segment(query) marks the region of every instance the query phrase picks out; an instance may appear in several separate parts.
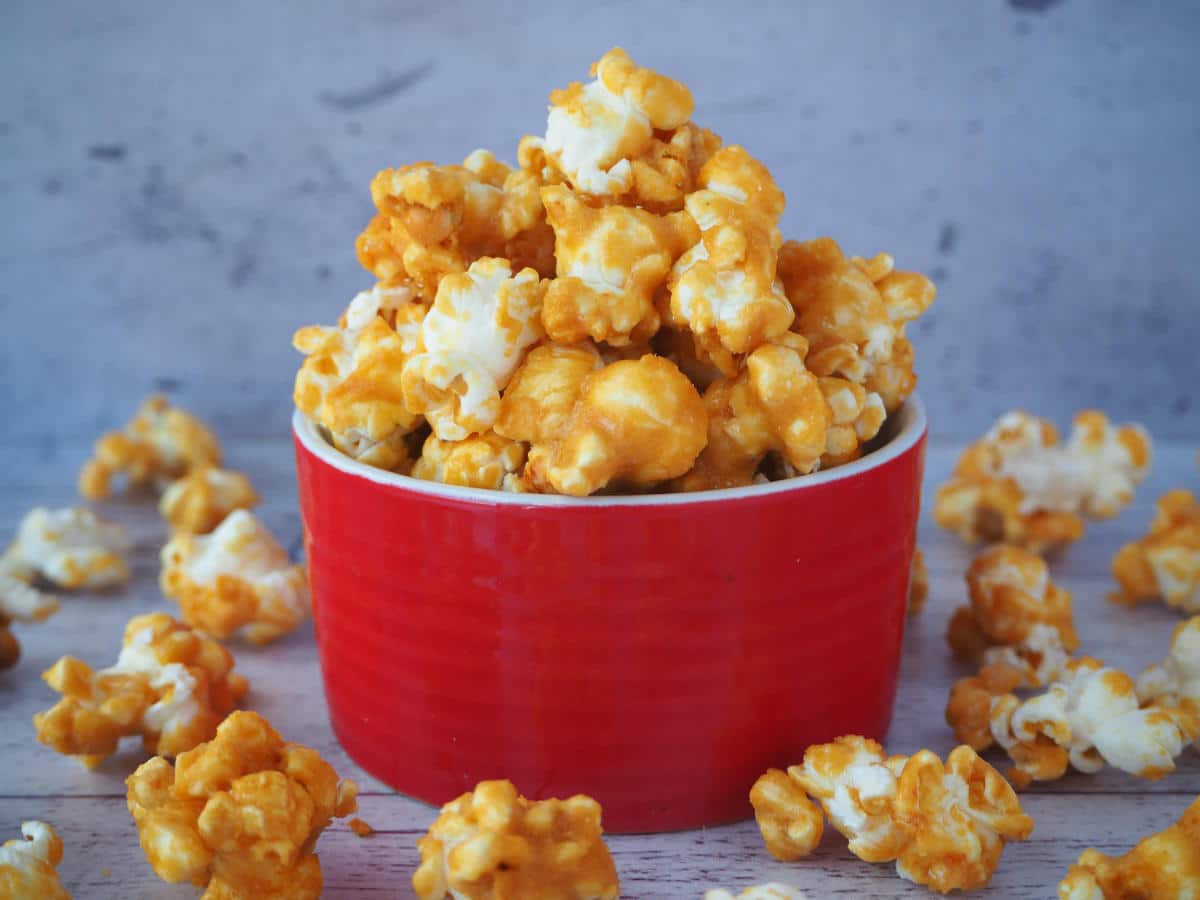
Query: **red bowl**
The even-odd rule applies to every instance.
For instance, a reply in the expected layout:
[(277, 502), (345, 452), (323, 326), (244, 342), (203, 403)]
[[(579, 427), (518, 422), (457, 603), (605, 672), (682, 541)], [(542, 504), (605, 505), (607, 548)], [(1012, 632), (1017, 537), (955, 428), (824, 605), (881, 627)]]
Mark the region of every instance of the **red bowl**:
[(348, 753), (366, 770), (403, 793), (438, 805), (490, 778), (509, 778), (531, 799), (585, 793), (602, 803), (606, 828), (615, 832), (661, 831), (721, 823), (749, 817), (748, 789), (763, 770), (798, 762), (807, 746), (849, 733), (884, 738), (895, 696), (922, 476), (926, 422), (922, 405), (914, 397), (892, 421), (891, 440), (859, 461), (816, 475), (741, 489), (685, 494), (585, 498), (507, 494), (420, 481), (358, 464), (334, 450), (301, 414), (293, 419), (299, 482), (321, 667), (334, 731)]

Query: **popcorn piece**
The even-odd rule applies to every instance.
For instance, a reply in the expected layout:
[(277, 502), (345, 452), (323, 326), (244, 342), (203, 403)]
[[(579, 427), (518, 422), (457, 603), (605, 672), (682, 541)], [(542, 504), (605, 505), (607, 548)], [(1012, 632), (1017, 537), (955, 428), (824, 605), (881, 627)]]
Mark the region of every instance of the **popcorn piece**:
[(747, 357), (744, 368), (734, 379), (721, 379), (709, 386), (703, 397), (708, 417), (708, 441), (694, 468), (677, 485), (683, 490), (702, 490), (749, 485), (766, 454), (777, 450), (795, 471), (806, 474), (815, 470), (826, 450), (832, 415), (819, 380), (805, 368), (803, 338), (785, 334), (783, 343), (762, 345)]
[(590, 344), (575, 346), (545, 344), (532, 349), (511, 378), (501, 399), (500, 410), (494, 429), (496, 433), (515, 441), (539, 444), (550, 442), (561, 433), (578, 398), (585, 379), (604, 366), (601, 357)]
[(1062, 776), (1070, 764), (1083, 773), (1097, 772), (1107, 764), (1142, 778), (1156, 779), (1174, 770), (1174, 760), (1200, 732), (1200, 718), (1189, 708), (1154, 704), (1140, 708), (1131, 677), (1089, 657), (1069, 661), (1057, 681), (1045, 692), (1022, 702), (1012, 693), (991, 700), (990, 726), (993, 739), (1007, 752), (1016, 765), (1007, 774), (1021, 788), (1033, 780), (1052, 780)]
[(556, 237), (557, 278), (548, 285), (541, 320), (550, 339), (566, 343), (577, 342), (589, 337), (618, 347), (645, 341), (658, 330), (660, 320), (652, 298), (680, 254), (697, 239), (696, 227), (685, 212), (659, 216), (642, 209), (614, 206), (592, 208), (564, 186), (552, 186), (542, 189), (542, 198)]
[(312, 749), (284, 741), (265, 719), (253, 712), (232, 712), (218, 728), (214, 739), (180, 755), (174, 766), (159, 756), (143, 764), (126, 781), (128, 807), (137, 826), (142, 847), (156, 874), (165, 881), (206, 887), (205, 900), (241, 897), (317, 900), (323, 883), (319, 859), (312, 849), (333, 817), (345, 817), (356, 810), (357, 786), (350, 780), (339, 780), (335, 770)]
[[(415, 301), (411, 288), (376, 288), (356, 295), (338, 328), (311, 326), (298, 330), (292, 344), (307, 357), (295, 380), (294, 401), (298, 409), (329, 432), (334, 447), (364, 464), (391, 470), (407, 468), (408, 452), (404, 437), (421, 424), (421, 416), (406, 405), (402, 387), (402, 369), (415, 350), (415, 324), (425, 316), (425, 308)], [(400, 330), (407, 326), (409, 334), (402, 334), (388, 322), (389, 315)]]
[(526, 348), (541, 336), (540, 316), (545, 285), (533, 269), (524, 269), (514, 276), (506, 260), (488, 258), (474, 262), (466, 273), (447, 276), (439, 285), (434, 305), (422, 323), (418, 351), (403, 367), (403, 395), (409, 409), (425, 414), (439, 439), (456, 442), (493, 426), (500, 409), (500, 393), (517, 367)]
[(808, 367), (821, 376), (839, 376), (860, 385), (869, 393), (879, 394), (887, 414), (895, 413), (916, 387), (912, 347), (905, 335), (905, 325), (920, 316), (933, 303), (937, 288), (921, 274), (895, 271), (892, 258), (884, 253), (869, 261), (857, 257), (847, 260), (836, 242), (827, 237), (805, 242), (787, 241), (780, 250), (777, 271), (797, 316), (794, 329), (806, 337), (813, 348)]
[(492, 431), (456, 442), (443, 441), (431, 434), (425, 441), (421, 456), (410, 473), (416, 478), (467, 487), (498, 490), (503, 488), (506, 481), (515, 478), (525, 461), (525, 448), (523, 444), (509, 440)]
[(663, 180), (678, 182), (679, 166), (664, 167), (661, 163), (676, 154), (654, 142), (655, 132), (671, 132), (686, 125), (694, 107), (690, 91), (681, 84), (648, 69), (637, 67), (625, 51), (614, 47), (591, 68), (594, 80), (586, 84), (575, 83), (552, 94), (544, 144), (533, 145), (544, 154), (544, 162), (564, 175), (576, 190), (596, 195), (613, 196), (627, 194), (637, 186), (645, 187), (652, 196), (664, 190)]
[(1083, 535), (1083, 518), (1110, 518), (1132, 499), (1134, 487), (1147, 475), (1150, 458), (1150, 439), (1139, 425), (1112, 427), (1101, 413), (1089, 411), (1078, 414), (1070, 442), (1060, 446), (1055, 428), (1048, 422), (1016, 410), (1001, 417), (981, 440), (964, 451), (949, 482), (939, 488), (933, 513), (939, 524), (970, 542), (1002, 540), (1041, 553), (1078, 540)]
[(966, 574), (971, 604), (957, 609), (948, 626), (947, 640), (956, 653), (964, 659), (977, 660), (989, 646), (1021, 646), (1030, 636), (1034, 625), (1047, 625), (1056, 632), (1060, 646), (1067, 652), (1074, 652), (1079, 643), (1074, 624), (1070, 593), (1051, 582), (1047, 564), (1038, 555), (1014, 546), (998, 545), (987, 550), (974, 559)]
[(235, 510), (208, 536), (177, 534), (162, 550), (161, 590), (168, 596), (178, 600), (186, 623), (222, 640), (236, 633), (254, 644), (265, 644), (295, 629), (310, 616), (311, 608), (307, 571), (303, 565), (289, 565), (287, 553), (268, 530), (247, 510)]
[(923, 611), (928, 597), (929, 589), (928, 574), (922, 551), (919, 547), (915, 547), (911, 568), (909, 592), (908, 597), (907, 612), (910, 617), (918, 615)]
[(202, 466), (170, 485), (160, 499), (160, 511), (174, 531), (198, 534), (210, 532), (235, 509), (248, 509), (258, 504), (260, 499), (247, 476), (239, 472)]
[(613, 483), (631, 486), (653, 485), (678, 476), (691, 467), (704, 444), (707, 421), (704, 404), (689, 380), (670, 362), (653, 354), (638, 359), (617, 361), (587, 376), (580, 388), (579, 396), (560, 432), (550, 440), (531, 447), (524, 476), (534, 489), (585, 497)]
[(995, 742), (991, 730), (991, 706), (993, 698), (1008, 694), (1027, 683), (1022, 669), (1002, 661), (994, 661), (984, 665), (978, 676), (958, 680), (952, 687), (945, 713), (946, 721), (954, 731), (955, 739), (981, 753)]
[(21, 826), (23, 839), (6, 841), (0, 848), (0, 897), (16, 900), (70, 900), (71, 896), (60, 882), (57, 867), (63, 858), (64, 844), (51, 825), (38, 821), (24, 821)]
[(78, 488), (84, 499), (97, 500), (110, 496), (113, 477), (124, 474), (129, 488), (151, 483), (158, 486), (177, 479), (199, 465), (220, 465), (221, 449), (216, 437), (205, 425), (186, 411), (171, 406), (163, 395), (152, 395), (144, 401), (132, 420), (122, 430), (106, 433), (95, 444), (92, 458), (86, 462), (79, 474)]
[(1034, 828), (1009, 784), (968, 746), (959, 746), (944, 763), (927, 749), (910, 757), (886, 756), (878, 743), (858, 736), (845, 736), (832, 743), (808, 748), (802, 765), (790, 767), (786, 775), (774, 769), (758, 780), (751, 795), (769, 851), (787, 861), (811, 852), (820, 840), (820, 814), (804, 792), (818, 800), (834, 826), (848, 838), (851, 852), (868, 862), (896, 861), (900, 876), (942, 892), (986, 886), (997, 866), (1006, 840), (1025, 840)]
[[(17, 539), (0, 558), (0, 670), (14, 666), (20, 658), (20, 644), (9, 628), (12, 621), (29, 622), (42, 622), (57, 611), (60, 605), (57, 599), (37, 589), (32, 583), (39, 574), (37, 558), (44, 558), (44, 553), (39, 553), (33, 561), (25, 555), (31, 548), (20, 539), (28, 524), (36, 524), (38, 517), (34, 515), (45, 510), (33, 510), (23, 521)], [(36, 552), (42, 541), (36, 536), (44, 534), (42, 528), (30, 528), (35, 538), (33, 548)]]
[(1058, 897), (1062, 900), (1114, 900), (1122, 898), (1175, 898), (1182, 900), (1200, 897), (1200, 798), (1196, 798), (1179, 820), (1164, 830), (1141, 840), (1131, 851), (1120, 857), (1110, 857), (1094, 849), (1085, 850), (1058, 888)]
[(687, 196), (685, 208), (700, 228), (700, 239), (677, 262), (671, 276), (671, 313), (675, 325), (685, 324), (728, 375), (737, 370), (730, 354), (744, 354), (786, 332), (795, 315), (776, 277), (777, 254), (782, 242), (777, 225), (784, 208), (784, 197), (765, 167), (739, 146), (726, 146), (710, 158), (700, 171), (699, 190)]
[(460, 274), (481, 257), (501, 257), (511, 260), (515, 268), (533, 267), (546, 276), (553, 273), (553, 235), (545, 221), (545, 214), (539, 194), (541, 180), (533, 172), (509, 169), (487, 151), (476, 150), (459, 166), (438, 166), (426, 162), (380, 172), (371, 183), (371, 193), (379, 212), (356, 242), (360, 263), (387, 286), (412, 283), (423, 296), (433, 296), (445, 275)]
[(1187, 614), (1200, 613), (1200, 505), (1190, 491), (1176, 489), (1157, 500), (1157, 513), (1146, 536), (1123, 547), (1112, 560), (1112, 572), (1122, 590), (1109, 596), (1114, 602), (1129, 605), (1161, 598), (1171, 607)]
[(706, 892), (704, 900), (807, 900), (806, 895), (797, 889), (777, 883), (769, 883), (747, 888), (735, 896), (727, 890), (719, 889), (713, 889)]
[(38, 740), (61, 754), (76, 756), (90, 769), (114, 753), (121, 737), (141, 734), (145, 751), (173, 757), (212, 737), (220, 721), (247, 692), (246, 678), (233, 672), (234, 659), (219, 643), (192, 630), (163, 612), (134, 617), (126, 627), (122, 649), (115, 666), (95, 672), (86, 663), (69, 656), (63, 657), (42, 677), (63, 696), (53, 708), (34, 717)]
[(0, 594), (13, 590), (23, 593), (22, 589), (8, 584), (10, 580), (29, 584), (39, 578), (67, 590), (105, 588), (128, 581), (129, 571), (122, 555), (131, 546), (126, 531), (122, 526), (105, 520), (86, 508), (67, 508), (54, 510), (38, 506), (26, 514), (19, 526), (15, 539), (0, 558)]
[[(1163, 662), (1147, 667), (1138, 678), (1135, 687), (1138, 700), (1142, 706), (1156, 705), (1170, 707), (1180, 707), (1200, 717), (1200, 614), (1178, 625), (1174, 632), (1169, 652)], [(1196, 744), (1200, 748), (1200, 736)]]
[(519, 897), (523, 900), (615, 900), (619, 894), (618, 878), (609, 851), (602, 839), (601, 808), (592, 798), (580, 794), (565, 800), (527, 801), (509, 781), (486, 781), (446, 805), (426, 836), (417, 841), (422, 863), (413, 875), (413, 886), (419, 899), (467, 898)]

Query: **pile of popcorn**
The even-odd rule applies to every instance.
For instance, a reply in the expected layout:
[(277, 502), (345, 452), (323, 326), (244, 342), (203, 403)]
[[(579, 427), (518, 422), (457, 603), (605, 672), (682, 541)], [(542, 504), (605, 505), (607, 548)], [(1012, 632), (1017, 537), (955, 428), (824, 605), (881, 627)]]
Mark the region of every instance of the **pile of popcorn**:
[(524, 137), (513, 169), (481, 149), (455, 167), (421, 163), (379, 172), (370, 188), (378, 212), (357, 241), (358, 258), (378, 283), (353, 299), (335, 327), (310, 326), (297, 331), (293, 343), (307, 357), (296, 378), (294, 401), (339, 450), (360, 462), (424, 479), (471, 487), (584, 496), (597, 492), (691, 491), (744, 485), (831, 468), (859, 457), (915, 388), (913, 349), (904, 327), (930, 307), (936, 289), (923, 275), (896, 270), (891, 256), (847, 257), (831, 238), (785, 242), (778, 229), (785, 197), (766, 168), (746, 151), (692, 122), (693, 99), (686, 86), (635, 63), (618, 48), (595, 63), (592, 81), (552, 93), (545, 137)]

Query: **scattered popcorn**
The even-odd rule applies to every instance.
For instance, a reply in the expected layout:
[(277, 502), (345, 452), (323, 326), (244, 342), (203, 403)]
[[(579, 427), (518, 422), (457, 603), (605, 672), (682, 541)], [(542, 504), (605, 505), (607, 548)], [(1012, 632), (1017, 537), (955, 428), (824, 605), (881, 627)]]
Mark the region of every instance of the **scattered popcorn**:
[(422, 452), (411, 473), (416, 478), (467, 487), (499, 490), (504, 488), (506, 479), (510, 485), (525, 462), (525, 448), (523, 444), (512, 441), (493, 432), (487, 432), (458, 442), (442, 441), (433, 433), (426, 439)]
[(765, 167), (739, 146), (727, 146), (712, 156), (700, 171), (699, 190), (688, 195), (685, 209), (701, 230), (699, 240), (678, 260), (672, 273), (670, 309), (674, 325), (687, 324), (698, 342), (728, 375), (737, 372), (733, 354), (745, 354), (786, 332), (795, 315), (776, 275), (777, 254), (782, 242), (777, 224), (784, 209), (784, 197)]
[(141, 765), (126, 781), (128, 807), (138, 829), (141, 846), (156, 874), (165, 881), (206, 887), (207, 899), (243, 897), (315, 900), (320, 896), (323, 879), (314, 846), (333, 817), (343, 818), (356, 810), (357, 786), (350, 780), (339, 780), (335, 770), (313, 749), (284, 741), (265, 719), (252, 712), (234, 712), (220, 724), (214, 739), (180, 754), (174, 765), (158, 756)]
[(519, 795), (510, 781), (483, 781), (472, 791), (445, 805), (426, 836), (417, 841), (421, 862), (412, 879), (419, 900), (507, 897), (537, 900), (613, 900), (619, 896), (619, 885), (613, 861), (602, 838), (600, 806), (591, 798), (580, 794), (565, 800), (552, 799), (532, 802)]
[(961, 746), (952, 751), (945, 763), (927, 749), (910, 757), (886, 756), (878, 743), (858, 736), (845, 736), (832, 743), (808, 748), (803, 763), (783, 773), (772, 769), (752, 789), (751, 796), (769, 852), (787, 861), (811, 853), (821, 838), (820, 813), (806, 794), (816, 799), (835, 828), (848, 838), (851, 852), (868, 862), (895, 861), (900, 876), (940, 892), (986, 887), (997, 866), (1006, 841), (1027, 839), (1033, 828), (1033, 820), (1023, 812), (1011, 786), (969, 747)]
[(1190, 491), (1176, 489), (1158, 499), (1156, 515), (1146, 536), (1123, 547), (1112, 560), (1112, 572), (1122, 590), (1109, 596), (1114, 602), (1130, 605), (1161, 598), (1169, 606), (1187, 614), (1200, 613), (1200, 505)]
[(26, 821), (21, 823), (22, 839), (6, 841), (0, 848), (0, 897), (16, 900), (70, 900), (71, 896), (61, 884), (57, 870), (64, 853), (63, 843), (51, 825), (38, 821)]
[(38, 740), (61, 754), (76, 756), (90, 769), (114, 753), (122, 736), (141, 735), (146, 752), (173, 757), (212, 737), (221, 719), (231, 711), (247, 690), (246, 678), (233, 672), (234, 658), (217, 642), (201, 635), (162, 612), (134, 617), (126, 627), (122, 649), (115, 665), (97, 672), (71, 656), (64, 656), (43, 676), (50, 687), (64, 695), (52, 709), (34, 716)]
[(200, 465), (220, 465), (221, 449), (215, 436), (203, 423), (182, 409), (172, 407), (163, 395), (152, 395), (144, 401), (132, 420), (122, 430), (106, 433), (95, 444), (93, 456), (81, 469), (78, 480), (79, 493), (88, 500), (104, 499), (111, 494), (113, 478), (123, 474), (130, 488), (148, 484), (159, 487), (179, 478)]
[(260, 499), (247, 476), (242, 473), (202, 465), (169, 486), (160, 499), (160, 511), (174, 531), (198, 534), (209, 533), (235, 509), (248, 509), (258, 504)]
[(531, 268), (513, 274), (506, 260), (486, 258), (473, 263), (466, 273), (447, 276), (439, 285), (433, 306), (422, 323), (417, 353), (403, 365), (403, 396), (408, 408), (425, 415), (439, 439), (451, 441), (463, 440), (473, 433), (485, 431), (495, 423), (500, 407), (500, 393), (517, 367), (526, 348), (541, 336), (541, 307), (546, 285)]
[[(1156, 705), (1184, 708), (1200, 718), (1200, 614), (1178, 625), (1175, 629), (1167, 657), (1160, 663), (1147, 667), (1138, 678), (1135, 685), (1136, 694), (1142, 706)], [(1200, 748), (1200, 736), (1196, 745)]]
[(647, 486), (670, 480), (689, 470), (704, 444), (707, 419), (704, 404), (693, 386), (671, 362), (652, 354), (640, 359), (617, 361), (587, 376), (580, 388), (579, 396), (560, 433), (547, 442), (534, 445), (530, 450), (524, 478), (535, 488), (583, 497), (612, 484)]
[(807, 900), (807, 896), (797, 889), (777, 883), (769, 883), (747, 888), (735, 896), (727, 890), (719, 889), (713, 889), (706, 892), (704, 900)]
[(1136, 900), (1140, 898), (1172, 898), (1176, 900), (1194, 900), (1200, 896), (1200, 798), (1196, 798), (1179, 820), (1164, 830), (1141, 840), (1131, 851), (1120, 857), (1110, 857), (1094, 849), (1085, 850), (1076, 864), (1071, 866), (1067, 876), (1058, 886), (1058, 900)]
[(907, 612), (910, 617), (918, 615), (922, 612), (927, 601), (929, 590), (928, 574), (923, 554), (919, 547), (915, 547), (911, 568), (910, 582), (907, 607)]
[(683, 212), (660, 216), (642, 209), (619, 206), (591, 207), (564, 186), (549, 186), (541, 191), (549, 221), (556, 235), (557, 278), (549, 283), (541, 316), (546, 333), (554, 342), (575, 343), (587, 338), (619, 347), (643, 342), (657, 331), (661, 320), (654, 304), (654, 293), (662, 286), (676, 259), (698, 238), (695, 223)]
[(306, 566), (289, 564), (287, 553), (265, 526), (246, 510), (235, 510), (209, 535), (176, 534), (162, 550), (161, 591), (180, 602), (184, 622), (222, 640), (237, 634), (254, 644), (268, 643), (298, 627), (312, 612)]
[(1047, 691), (1023, 701), (1010, 692), (990, 699), (990, 734), (1016, 764), (1007, 774), (1018, 787), (1063, 776), (1070, 764), (1083, 773), (1093, 773), (1108, 765), (1142, 778), (1156, 779), (1175, 770), (1175, 760), (1200, 733), (1200, 719), (1195, 711), (1186, 707), (1155, 704), (1140, 707), (1132, 678), (1087, 656), (1069, 661)]
[(496, 433), (515, 441), (543, 444), (553, 441), (563, 430), (587, 377), (604, 366), (600, 356), (591, 345), (566, 346), (555, 344), (546, 344), (533, 348), (512, 377), (502, 397), (498, 419), (494, 427)]
[(1070, 442), (1061, 445), (1052, 423), (1016, 410), (1001, 417), (981, 440), (962, 453), (951, 480), (939, 488), (933, 510), (937, 522), (969, 542), (1002, 541), (1042, 553), (1073, 542), (1082, 537), (1085, 517), (1095, 519), (1111, 518), (1132, 500), (1134, 487), (1144, 479), (1150, 466), (1150, 438), (1139, 425), (1113, 427), (1101, 412), (1087, 411), (1077, 414)]
[(130, 573), (123, 555), (131, 545), (123, 526), (105, 520), (86, 508), (67, 508), (52, 510), (38, 506), (26, 514), (18, 527), (16, 537), (0, 558), (0, 595), (24, 593), (38, 578), (67, 590), (104, 588), (127, 582)]
[[(355, 297), (343, 318), (344, 324), (336, 328), (311, 326), (298, 330), (292, 344), (307, 357), (296, 378), (294, 394), (295, 406), (329, 432), (334, 447), (362, 463), (385, 469), (402, 469), (409, 460), (405, 437), (422, 423), (421, 417), (406, 406), (402, 388), (402, 369), (415, 350), (416, 327), (425, 316), (425, 307), (415, 301), (412, 289), (376, 287)], [(390, 312), (396, 327), (386, 320)]]
[(1015, 546), (999, 545), (985, 551), (973, 560), (966, 574), (971, 604), (959, 608), (950, 620), (946, 638), (957, 655), (968, 660), (978, 660), (989, 647), (1021, 645), (1029, 639), (1035, 626), (1046, 625), (1052, 629), (1065, 652), (1074, 652), (1079, 643), (1074, 624), (1070, 593), (1051, 581), (1046, 563), (1040, 556)]

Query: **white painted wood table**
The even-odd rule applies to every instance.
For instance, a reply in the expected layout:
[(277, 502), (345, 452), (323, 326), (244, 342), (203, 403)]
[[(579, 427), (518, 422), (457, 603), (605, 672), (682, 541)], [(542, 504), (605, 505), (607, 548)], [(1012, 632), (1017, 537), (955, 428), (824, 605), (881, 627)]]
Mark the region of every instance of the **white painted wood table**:
[[(125, 621), (134, 614), (172, 606), (157, 590), (158, 553), (166, 532), (149, 497), (105, 503), (102, 511), (128, 525), (136, 542), (131, 585), (109, 594), (65, 596), (63, 609), (45, 624), (17, 626), (25, 654), (16, 668), (0, 674), (0, 840), (16, 836), (21, 819), (42, 818), (57, 827), (67, 846), (61, 877), (76, 899), (193, 898), (195, 889), (158, 882), (142, 855), (125, 802), (123, 780), (141, 759), (137, 740), (94, 772), (35, 743), (30, 717), (56, 699), (37, 676), (66, 652), (99, 666), (114, 661)], [(377, 830), (371, 838), (357, 838), (342, 821), (331, 826), (319, 844), (328, 898), (411, 897), (410, 877), (418, 859), (414, 844), (435, 816), (434, 808), (398, 795), (357, 768), (336, 743), (327, 720), (311, 626), (267, 648), (234, 647), (239, 667), (252, 681), (246, 705), (266, 715), (287, 738), (313, 746), (362, 788), (360, 815)], [(1071, 862), (1089, 845), (1110, 853), (1123, 852), (1141, 836), (1170, 824), (1200, 791), (1200, 754), (1189, 749), (1175, 774), (1151, 784), (1111, 770), (1095, 775), (1074, 774), (1024, 793), (1023, 802), (1037, 824), (1030, 841), (1008, 847), (987, 896), (1010, 898), (1049, 898)], [(870, 865), (853, 858), (832, 828), (813, 857), (790, 865), (769, 858), (752, 821), (725, 827), (661, 835), (611, 837), (624, 898), (698, 898), (710, 886), (737, 888), (774, 879), (804, 889), (814, 900), (828, 896), (899, 897), (926, 893), (896, 876), (892, 865)], [(1107, 603), (1110, 558), (1123, 542), (1145, 532), (1156, 496), (1174, 486), (1200, 487), (1194, 445), (1158, 446), (1153, 474), (1118, 520), (1090, 525), (1086, 539), (1053, 564), (1054, 578), (1073, 592), (1083, 651), (1135, 671), (1164, 655), (1177, 615), (1157, 604), (1129, 610)], [(925, 746), (943, 755), (955, 744), (942, 716), (949, 685), (966, 671), (950, 657), (943, 636), (948, 616), (965, 597), (962, 575), (971, 552), (931, 523), (927, 509), (920, 528), (933, 588), (926, 612), (909, 626), (898, 700), (887, 747), (906, 754)], [(9, 531), (29, 506), (71, 504), (75, 470), (87, 452), (86, 444), (0, 444), (0, 519)], [(265, 499), (261, 516), (295, 552), (301, 541), (289, 440), (239, 441), (225, 437), (228, 464), (249, 472)], [(958, 448), (934, 444), (927, 457), (926, 494), (947, 475)]]

